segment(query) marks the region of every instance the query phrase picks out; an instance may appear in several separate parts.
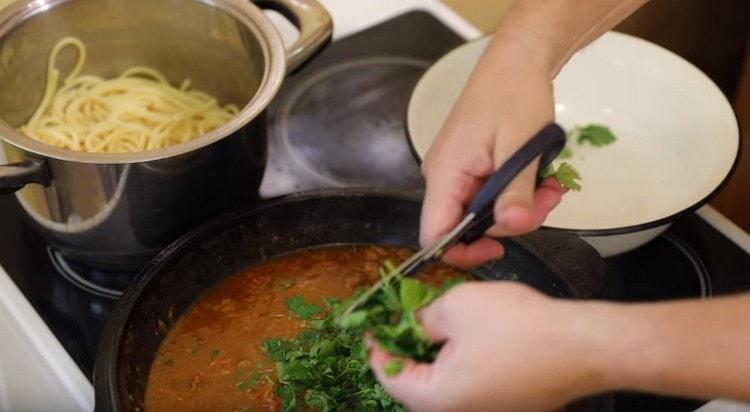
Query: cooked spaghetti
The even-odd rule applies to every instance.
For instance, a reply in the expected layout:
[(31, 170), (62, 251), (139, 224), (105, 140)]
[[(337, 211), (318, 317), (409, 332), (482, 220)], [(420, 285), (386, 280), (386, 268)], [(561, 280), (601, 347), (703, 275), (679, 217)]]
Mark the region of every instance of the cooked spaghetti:
[[(80, 73), (86, 59), (86, 48), (82, 41), (73, 37), (65, 37), (57, 43), (50, 54), (47, 71), (46, 88), (40, 105), (27, 124), (20, 127), (20, 131), (28, 136), (54, 146), (82, 152), (134, 152), (157, 149), (181, 143), (200, 136), (225, 124), (238, 112), (237, 106), (229, 104), (220, 108), (215, 98), (203, 92), (190, 89), (190, 79), (185, 79), (178, 88), (171, 85), (161, 73), (149, 67), (137, 66), (127, 69), (116, 78), (108, 79)], [(75, 65), (63, 82), (62, 86), (58, 88), (60, 73), (55, 66), (59, 52), (67, 46), (76, 47), (78, 55)]]

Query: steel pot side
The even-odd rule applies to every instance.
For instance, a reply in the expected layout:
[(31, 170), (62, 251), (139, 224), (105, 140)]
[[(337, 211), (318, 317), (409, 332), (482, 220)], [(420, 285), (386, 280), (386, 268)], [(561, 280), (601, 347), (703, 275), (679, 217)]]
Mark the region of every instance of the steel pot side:
[[(255, 201), (265, 165), (266, 152), (265, 109), (278, 90), (288, 70), (302, 63), (331, 38), (332, 26), (329, 14), (314, 0), (275, 0), (262, 3), (283, 12), (300, 28), (300, 38), (287, 49), (273, 25), (260, 8), (248, 1), (226, 0), (204, 1), (134, 0), (51, 0), (16, 2), (0, 12), (0, 90), (0, 122), (1, 154), (9, 164), (0, 167), (0, 193), (17, 191), (16, 197), (35, 228), (66, 256), (100, 268), (137, 269), (164, 246), (189, 229), (230, 208)], [(163, 149), (134, 153), (83, 153), (53, 147), (21, 135), (16, 129), (29, 118), (43, 97), (49, 51), (60, 38), (72, 35), (81, 38), (88, 47), (88, 58), (82, 72), (111, 78), (132, 65), (144, 65), (156, 68), (174, 82), (190, 77), (193, 87), (216, 96), (220, 103), (235, 103), (242, 107), (237, 116), (224, 126), (188, 142)], [(77, 55), (68, 49), (61, 51), (58, 65), (64, 77)]]

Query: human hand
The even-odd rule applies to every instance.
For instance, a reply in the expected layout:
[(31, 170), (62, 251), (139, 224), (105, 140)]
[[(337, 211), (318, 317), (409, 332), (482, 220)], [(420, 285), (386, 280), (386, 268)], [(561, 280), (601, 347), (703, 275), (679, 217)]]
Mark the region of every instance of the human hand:
[[(539, 57), (530, 48), (497, 35), (478, 65), (463, 92), (454, 106), (423, 163), (423, 172), (427, 183), (421, 221), (420, 241), (424, 247), (428, 247), (455, 227), (465, 213), (465, 207), (489, 176), (527, 140), (554, 119), (552, 86), (547, 62)], [(496, 224), (486, 233), (491, 236), (509, 236), (523, 234), (540, 226), (550, 211), (560, 202), (564, 190), (554, 178), (545, 179), (540, 187), (534, 188), (539, 162), (535, 161), (516, 178), (496, 202), (494, 212)], [(498, 242), (487, 237), (468, 245), (458, 244), (445, 253), (444, 259), (457, 266), (470, 267), (502, 256), (504, 250)]]
[(599, 323), (589, 322), (588, 311), (579, 311), (579, 303), (548, 298), (524, 285), (510, 282), (471, 282), (454, 287), (418, 315), (430, 339), (445, 343), (433, 364), (419, 364), (406, 359), (401, 374), (388, 378), (383, 371), (391, 356), (372, 342), (368, 342), (371, 366), (378, 379), (392, 396), (413, 411), (549, 410), (561, 407), (577, 398), (604, 390), (607, 385), (595, 352)]

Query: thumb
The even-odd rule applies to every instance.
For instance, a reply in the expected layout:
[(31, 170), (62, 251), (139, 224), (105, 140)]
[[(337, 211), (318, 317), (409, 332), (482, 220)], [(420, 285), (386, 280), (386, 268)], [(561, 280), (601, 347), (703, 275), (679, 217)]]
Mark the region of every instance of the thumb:
[(480, 187), (482, 182), (479, 177), (465, 172), (461, 166), (441, 163), (440, 167), (432, 166), (424, 166), (424, 171), (426, 182), (426, 187), (420, 222), (420, 244), (424, 247), (429, 247), (441, 237), (450, 232), (461, 219), (465, 211), (465, 205)]
[(495, 219), (496, 225), (488, 232), (493, 236), (499, 236), (501, 237), (519, 235), (527, 232), (533, 229), (530, 213), (529, 213), (533, 206), (534, 188), (536, 165), (536, 160), (528, 166), (513, 180), (495, 203), (494, 208)]
[[(444, 344), (435, 363), (420, 363), (410, 359), (397, 358), (381, 348), (375, 339), (368, 335), (365, 341), (368, 348), (371, 368), (377, 379), (391, 396), (406, 406), (410, 411), (421, 410), (435, 410), (428, 405), (436, 398), (435, 393), (436, 368), (441, 357), (444, 357), (449, 350), (448, 343)], [(441, 297), (418, 313), (419, 320), (428, 338), (434, 342), (444, 342), (448, 340), (450, 324), (447, 315), (446, 300)], [(391, 362), (401, 362), (401, 371), (388, 370), (393, 367)]]
[[(396, 358), (386, 351), (380, 348), (374, 340), (367, 338), (367, 343), (369, 350), (369, 359), (371, 368), (375, 376), (387, 392), (396, 400), (406, 406), (408, 410), (429, 410), (430, 394), (435, 395), (430, 390), (434, 368), (433, 364), (419, 363), (411, 359)], [(389, 375), (386, 370), (390, 362), (402, 362), (403, 365), (399, 373)]]
[[(527, 188), (515, 187), (501, 197), (495, 206), (494, 212), (496, 224), (486, 233), (491, 236), (501, 237), (525, 234), (534, 230), (543, 224), (547, 216), (560, 202), (565, 190), (554, 178), (546, 178), (535, 191), (527, 192)], [(517, 184), (526, 184), (525, 180), (519, 180)], [(529, 186), (533, 191), (533, 179)]]

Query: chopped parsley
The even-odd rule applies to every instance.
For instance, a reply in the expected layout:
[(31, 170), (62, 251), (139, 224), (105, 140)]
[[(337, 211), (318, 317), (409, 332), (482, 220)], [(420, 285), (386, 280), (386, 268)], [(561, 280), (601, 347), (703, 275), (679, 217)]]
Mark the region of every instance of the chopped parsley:
[(608, 145), (615, 142), (616, 138), (612, 131), (606, 126), (599, 124), (590, 124), (583, 127), (577, 127), (571, 130), (571, 135), (576, 137), (576, 141), (580, 144), (588, 143), (596, 147), (600, 147)]
[(385, 375), (391, 377), (400, 374), (403, 369), (404, 364), (404, 360), (397, 358), (392, 359), (385, 365), (384, 370)]
[[(397, 274), (349, 314), (346, 310), (365, 290), (360, 291), (351, 298), (343, 302), (329, 298), (325, 299), (326, 309), (305, 303), (301, 296), (286, 300), (290, 311), (306, 320), (320, 312), (324, 317), (306, 322), (306, 328), (294, 339), (267, 339), (262, 347), (276, 366), (277, 378), (276, 395), (283, 401), (283, 411), (314, 409), (324, 411), (406, 411), (403, 407), (392, 399), (377, 381), (370, 369), (362, 334), (369, 330), (381, 346), (399, 358), (409, 358), (424, 362), (433, 361), (440, 347), (429, 341), (416, 316), (417, 311), (432, 302), (446, 290), (460, 281), (454, 279), (439, 288)], [(393, 359), (385, 366), (384, 374), (395, 377), (403, 368), (403, 359)], [(387, 261), (380, 275), (385, 276), (395, 268)]]
[(251, 389), (257, 385), (262, 379), (269, 379), (268, 373), (254, 372), (239, 368), (236, 371), (235, 375), (238, 380), (236, 386), (237, 390), (242, 391), (246, 391)]
[(567, 162), (561, 162), (556, 170), (552, 164), (548, 165), (543, 171), (541, 175), (544, 177), (554, 176), (557, 181), (562, 185), (567, 188), (574, 191), (581, 191), (581, 186), (577, 181), (582, 179), (577, 170)]
[(306, 303), (303, 297), (299, 295), (286, 299), (286, 304), (290, 311), (294, 314), (301, 318), (306, 320), (319, 313), (322, 312), (322, 308), (313, 304)]

